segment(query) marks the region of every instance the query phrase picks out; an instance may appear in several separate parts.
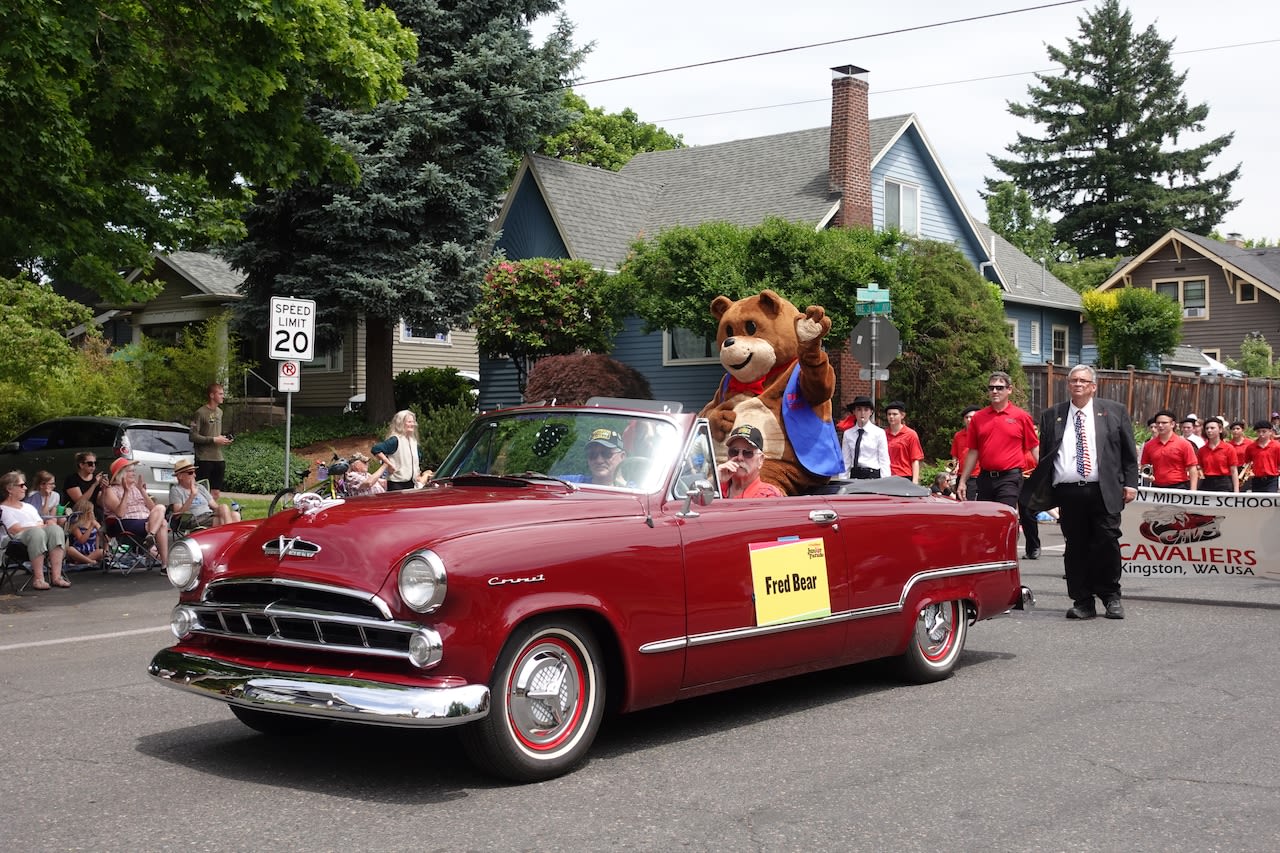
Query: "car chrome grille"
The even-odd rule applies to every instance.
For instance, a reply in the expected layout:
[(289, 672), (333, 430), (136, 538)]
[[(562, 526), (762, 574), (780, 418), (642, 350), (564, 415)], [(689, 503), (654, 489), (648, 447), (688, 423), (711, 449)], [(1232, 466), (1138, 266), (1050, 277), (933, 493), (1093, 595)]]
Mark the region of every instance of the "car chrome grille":
[(420, 628), (417, 624), (391, 620), (386, 606), (373, 596), (321, 585), (271, 579), (215, 581), (207, 588), (201, 602), (187, 606), (198, 616), (193, 633), (296, 648), (322, 648), (328, 651), (409, 660), (409, 637)]

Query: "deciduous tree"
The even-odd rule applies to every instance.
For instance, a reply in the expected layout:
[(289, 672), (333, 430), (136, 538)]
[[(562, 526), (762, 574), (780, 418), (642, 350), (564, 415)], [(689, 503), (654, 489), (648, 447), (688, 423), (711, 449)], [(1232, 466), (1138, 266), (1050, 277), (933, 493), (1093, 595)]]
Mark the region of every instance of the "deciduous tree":
[(673, 135), (654, 124), (642, 122), (633, 110), (626, 108), (619, 113), (606, 113), (602, 107), (591, 107), (585, 99), (572, 91), (565, 91), (561, 104), (574, 117), (571, 123), (559, 132), (543, 137), (537, 152), (555, 158), (617, 171), (638, 153), (685, 147), (681, 135)]
[(263, 186), (287, 184), (304, 171), (333, 167), (352, 174), (349, 156), (302, 113), (311, 97), (360, 109), (402, 94), (401, 63), (414, 54), (414, 39), (385, 7), (368, 9), (361, 0), (279, 0), (269, 3), (210, 0), (196, 4), (126, 0), (10, 0), (0, 32), (0, 248), (0, 276), (23, 269), (93, 287), (111, 301), (124, 302), (153, 295), (156, 287), (128, 287), (118, 270), (151, 266), (154, 249), (206, 244), (239, 233), (237, 215), (246, 200), (244, 180)]
[(588, 261), (535, 258), (518, 261), (498, 260), (485, 275), (480, 301), (472, 317), (480, 350), (488, 357), (509, 357), (516, 368), (519, 386), (523, 393), (532, 366), (542, 357), (571, 354), (580, 350), (607, 354), (623, 319), (622, 306), (612, 295), (613, 289), (604, 273), (594, 269)]
[(1093, 291), (1082, 294), (1085, 319), (1094, 327), (1098, 349), (1098, 366), (1117, 370), (1132, 365), (1142, 370), (1158, 365), (1162, 355), (1172, 352), (1181, 339), (1181, 306), (1172, 299), (1146, 288), (1123, 287), (1104, 291)]
[[(1188, 74), (1174, 72), (1170, 57), (1173, 42), (1161, 39), (1153, 25), (1135, 33), (1131, 14), (1115, 0), (1105, 0), (1080, 20), (1080, 39), (1067, 41), (1066, 48), (1048, 47), (1049, 58), (1064, 67), (1061, 74), (1036, 74), (1038, 83), (1029, 88), (1029, 103), (1010, 103), (1009, 112), (1038, 126), (1038, 134), (1020, 133), (1007, 150), (1012, 157), (991, 157), (993, 165), (1028, 193), (1034, 206), (1060, 215), (1054, 225), (1057, 239), (1072, 246), (1081, 257), (1122, 254), (1121, 247), (1147, 245), (1174, 226), (1205, 234), (1239, 203), (1230, 199), (1232, 185), (1239, 175), (1239, 166), (1213, 177), (1206, 176), (1211, 162), (1231, 143), (1231, 132), (1188, 147), (1181, 138), (1206, 130), (1207, 104), (1190, 105), (1182, 90)], [(987, 188), (993, 191), (1001, 179), (988, 179)]]

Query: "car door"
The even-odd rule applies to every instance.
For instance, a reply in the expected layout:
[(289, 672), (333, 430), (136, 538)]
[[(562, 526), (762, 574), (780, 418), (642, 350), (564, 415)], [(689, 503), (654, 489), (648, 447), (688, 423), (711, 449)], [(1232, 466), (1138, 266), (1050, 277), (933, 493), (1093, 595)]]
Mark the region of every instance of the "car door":
[[(685, 567), (687, 630), (685, 688), (738, 679), (747, 682), (759, 674), (806, 668), (817, 662), (838, 659), (844, 651), (846, 628), (844, 622), (825, 614), (847, 610), (848, 591), (843, 544), (833, 510), (822, 496), (798, 496), (767, 499), (714, 499), (709, 506), (696, 507), (680, 523)], [(820, 592), (825, 583), (827, 597)]]
[(16, 441), (16, 450), (12, 444), (8, 446), (4, 464), (6, 469), (21, 469), (29, 478), (34, 476), (37, 471), (48, 470), (57, 474), (56, 458), (59, 451), (66, 443), (65, 429), (61, 420), (51, 420), (36, 425), (19, 436)]

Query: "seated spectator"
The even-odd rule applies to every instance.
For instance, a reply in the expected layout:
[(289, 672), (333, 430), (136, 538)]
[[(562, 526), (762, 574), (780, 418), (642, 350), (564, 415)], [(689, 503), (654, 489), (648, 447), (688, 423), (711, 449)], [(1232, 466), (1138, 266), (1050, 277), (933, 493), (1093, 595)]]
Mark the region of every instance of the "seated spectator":
[(67, 529), (70, 548), (65, 549), (67, 562), (84, 565), (96, 565), (105, 558), (105, 550), (101, 545), (99, 534), (101, 526), (96, 517), (93, 506), (88, 499), (81, 499), (72, 505), (72, 511), (68, 517)]
[(55, 519), (43, 520), (35, 507), (25, 501), (27, 483), (22, 471), (11, 471), (0, 477), (0, 485), (5, 495), (0, 505), (0, 520), (11, 537), (25, 545), (31, 565), (33, 578), (31, 586), (36, 590), (50, 590), (50, 584), (44, 580), (44, 569), (47, 557), (53, 587), (70, 587), (71, 583), (63, 577), (62, 571), (65, 548), (65, 533)]
[(36, 508), (42, 520), (54, 519), (61, 524), (58, 510), (61, 502), (59, 493), (54, 489), (55, 481), (53, 474), (42, 469), (35, 474), (33, 486), (26, 498), (26, 502)]
[(368, 466), (370, 458), (362, 453), (357, 452), (351, 454), (349, 458), (349, 468), (345, 475), (345, 491), (350, 496), (363, 496), (379, 494), (386, 491), (386, 485), (382, 478), (382, 473), (388, 469), (387, 463), (383, 463), (374, 472), (370, 472)]
[(759, 429), (749, 425), (741, 425), (731, 430), (726, 439), (727, 460), (717, 468), (721, 483), (722, 498), (766, 498), (783, 497), (783, 492), (774, 485), (762, 481), (758, 478), (764, 461), (763, 438)]
[(215, 502), (209, 489), (195, 479), (198, 469), (194, 461), (190, 459), (182, 459), (176, 463), (174, 472), (178, 482), (170, 487), (168, 500), (172, 513), (176, 515), (187, 514), (191, 522), (190, 527), (214, 527), (240, 520), (240, 516), (230, 506)]
[(162, 564), (167, 564), (168, 540), (165, 507), (158, 504), (151, 498), (135, 470), (137, 463), (121, 456), (111, 464), (111, 484), (103, 490), (101, 500), (108, 519), (114, 519), (121, 529), (140, 540), (149, 535), (154, 537), (156, 553)]
[(62, 492), (67, 503), (72, 505), (84, 498), (89, 499), (93, 505), (96, 518), (100, 524), (104, 521), (105, 516), (99, 501), (101, 490), (110, 483), (107, 473), (97, 471), (97, 455), (89, 451), (82, 451), (76, 454), (76, 471), (67, 475), (62, 485)]

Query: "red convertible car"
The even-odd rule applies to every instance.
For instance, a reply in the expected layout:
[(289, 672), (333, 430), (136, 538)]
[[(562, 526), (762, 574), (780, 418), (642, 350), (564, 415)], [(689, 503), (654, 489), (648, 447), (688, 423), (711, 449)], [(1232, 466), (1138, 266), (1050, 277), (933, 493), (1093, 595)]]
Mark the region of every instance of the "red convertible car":
[[(822, 668), (894, 656), (909, 680), (924, 682), (947, 677), (958, 663), (969, 625), (1021, 605), (1025, 597), (1016, 560), (1017, 516), (1003, 505), (938, 499), (904, 480), (833, 481), (818, 493), (770, 499), (720, 499), (708, 424), (678, 407), (631, 401), (607, 401), (582, 407), (521, 407), (478, 416), (425, 489), (345, 499), (300, 494), (292, 507), (267, 518), (202, 531), (172, 546), (167, 574), (181, 594), (170, 621), (178, 642), (154, 656), (149, 673), (165, 684), (227, 703), (242, 722), (263, 733), (297, 733), (338, 721), (405, 727), (457, 727), (470, 757), (485, 769), (513, 781), (543, 780), (567, 772), (585, 759), (606, 708), (629, 711)], [(586, 448), (603, 436), (622, 458), (609, 485), (594, 485)]]

